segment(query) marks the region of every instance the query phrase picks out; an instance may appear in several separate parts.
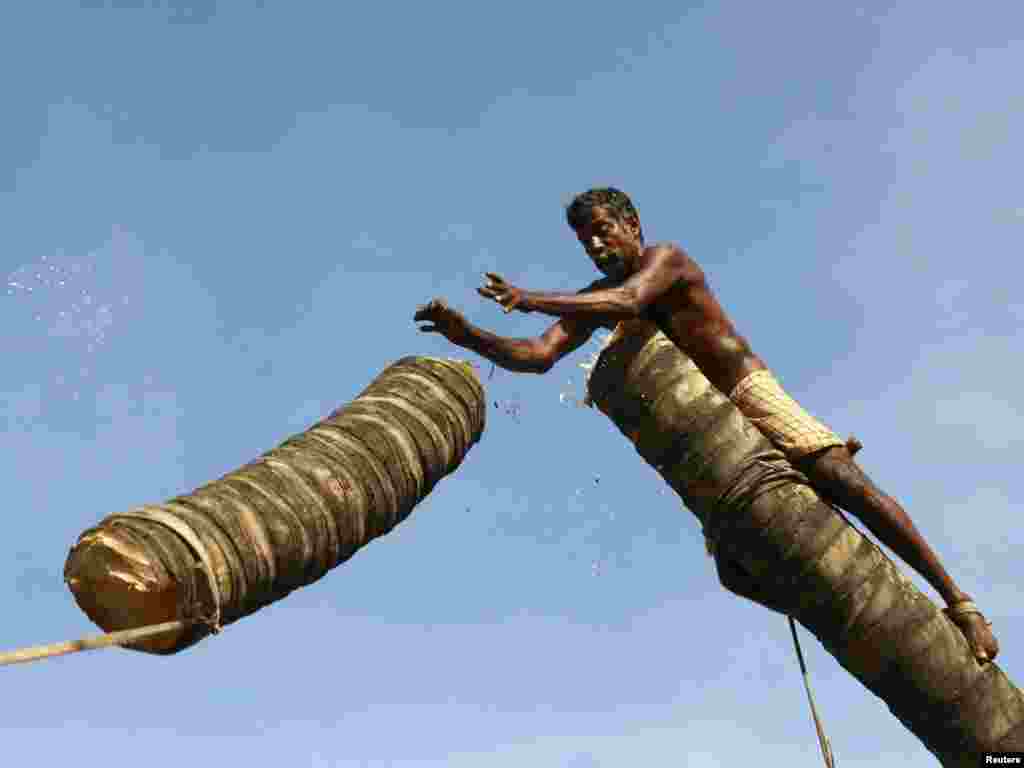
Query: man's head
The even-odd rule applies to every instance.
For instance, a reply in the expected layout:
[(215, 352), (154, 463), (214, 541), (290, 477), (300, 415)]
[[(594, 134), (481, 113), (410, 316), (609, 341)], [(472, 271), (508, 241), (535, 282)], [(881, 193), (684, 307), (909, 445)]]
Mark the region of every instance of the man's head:
[(566, 208), (567, 219), (587, 253), (598, 269), (610, 277), (623, 279), (635, 269), (643, 248), (643, 235), (636, 209), (626, 194), (613, 187), (591, 189), (576, 196)]

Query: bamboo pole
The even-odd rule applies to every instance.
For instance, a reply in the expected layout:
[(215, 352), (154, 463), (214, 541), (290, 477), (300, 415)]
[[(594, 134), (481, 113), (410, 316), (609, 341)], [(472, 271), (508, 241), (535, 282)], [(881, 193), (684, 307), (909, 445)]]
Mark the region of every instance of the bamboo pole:
[(473, 369), (465, 362), (408, 356), (388, 367), (352, 402), (248, 464), (192, 492), (168, 501), (110, 515), (80, 536), (65, 564), (65, 579), (81, 609), (107, 633), (178, 621), (181, 625), (125, 643), (127, 648), (168, 655), (316, 580), (403, 520), (443, 477), (456, 469), (483, 433), (486, 411), (485, 393)]
[(117, 646), (128, 646), (132, 643), (155, 636), (172, 632), (181, 632), (192, 622), (177, 620), (155, 625), (91, 636), (77, 640), (60, 642), (18, 649), (0, 653), (0, 666), (5, 666), (32, 662), (83, 651), (94, 650)]
[(726, 588), (794, 618), (815, 635), (841, 665), (888, 705), (889, 709), (946, 766), (975, 766), (988, 750), (1024, 750), (1024, 696), (995, 663), (979, 666), (959, 629), (873, 544), (819, 496), (772, 445), (666, 336), (648, 323), (634, 323), (603, 349), (588, 382), (589, 397), (634, 444), (639, 454), (654, 467), (701, 521), (716, 558), (720, 579)]

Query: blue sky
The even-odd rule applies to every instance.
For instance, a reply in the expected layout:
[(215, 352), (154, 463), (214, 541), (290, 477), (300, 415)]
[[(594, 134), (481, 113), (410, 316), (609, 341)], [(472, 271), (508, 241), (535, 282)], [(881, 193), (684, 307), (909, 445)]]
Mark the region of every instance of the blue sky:
[[(0, 297), (0, 446), (8, 525), (0, 549), (1, 649), (93, 633), (60, 580), (65, 556), (80, 532), (107, 514), (190, 490), (241, 465), (350, 400), (388, 364), (410, 353), (477, 359), (491, 402), (485, 437), (401, 526), (322, 580), (173, 658), (110, 650), (4, 669), (0, 735), (12, 765), (82, 764), (177, 766), (185, 754), (198, 765), (606, 768), (633, 766), (815, 765), (820, 758), (785, 620), (720, 590), (694, 519), (602, 415), (561, 402), (560, 392), (577, 392), (596, 339), (542, 377), (506, 373), (415, 328), (415, 307), (439, 295), (489, 331), (522, 338), (543, 332), (546, 318), (502, 311), (474, 293), (486, 269), (530, 290), (575, 290), (598, 276), (564, 224), (562, 207), (575, 191), (610, 183), (632, 194), (650, 241), (677, 240), (700, 262), (734, 321), (797, 399), (836, 430), (863, 439), (862, 466), (907, 508), (955, 577), (995, 621), (1004, 670), (1021, 682), (1019, 459), (1024, 442), (1019, 244), (1024, 231), (1023, 93), (1020, 4), (991, 2), (981, 11), (939, 4), (657, 3), (615, 7), (579, 4), (346, 4), (310, 2), (9, 2), (0, 13), (4, 124), (0, 155), (0, 258), (7, 285)], [(935, 764), (918, 741), (803, 632), (818, 703), (841, 766)]]

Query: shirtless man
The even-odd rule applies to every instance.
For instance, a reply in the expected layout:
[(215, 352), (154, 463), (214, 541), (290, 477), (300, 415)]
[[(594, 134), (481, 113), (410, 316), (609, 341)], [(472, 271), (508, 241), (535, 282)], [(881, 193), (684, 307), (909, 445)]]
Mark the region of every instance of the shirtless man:
[(494, 273), (486, 273), (487, 283), (477, 292), (499, 303), (506, 311), (537, 312), (561, 318), (538, 339), (505, 339), (471, 325), (463, 316), (438, 298), (418, 310), (413, 319), (431, 323), (420, 330), (441, 333), (455, 344), (474, 351), (506, 369), (519, 372), (545, 373), (554, 363), (586, 342), (598, 327), (609, 327), (619, 321), (646, 318), (652, 321), (698, 366), (708, 380), (728, 397), (818, 489), (863, 522), (874, 535), (925, 578), (947, 603), (946, 613), (961, 629), (981, 664), (996, 657), (1000, 646), (971, 597), (958, 588), (898, 502), (878, 489), (857, 464), (845, 442), (801, 408), (783, 391), (763, 360), (754, 353), (745, 338), (739, 334), (709, 288), (701, 267), (677, 244), (645, 245), (637, 212), (624, 192), (611, 188), (599, 188), (577, 195), (566, 210), (567, 220), (590, 259), (606, 276), (576, 294), (531, 292), (513, 286)]

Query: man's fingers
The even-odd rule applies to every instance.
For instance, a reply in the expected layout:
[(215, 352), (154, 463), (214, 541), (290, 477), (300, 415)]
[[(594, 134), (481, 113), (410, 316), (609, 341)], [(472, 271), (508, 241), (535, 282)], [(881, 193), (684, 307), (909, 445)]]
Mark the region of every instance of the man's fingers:
[(504, 286), (505, 282), (503, 278), (499, 275), (490, 272), (486, 272), (485, 275), (489, 280), (489, 281), (497, 286)]
[(420, 306), (414, 315), (414, 320), (429, 320), (436, 319), (437, 314), (451, 311), (443, 299), (435, 299), (427, 304)]

